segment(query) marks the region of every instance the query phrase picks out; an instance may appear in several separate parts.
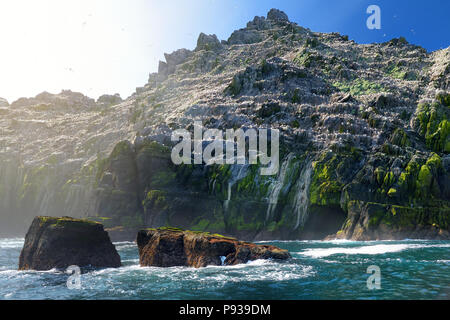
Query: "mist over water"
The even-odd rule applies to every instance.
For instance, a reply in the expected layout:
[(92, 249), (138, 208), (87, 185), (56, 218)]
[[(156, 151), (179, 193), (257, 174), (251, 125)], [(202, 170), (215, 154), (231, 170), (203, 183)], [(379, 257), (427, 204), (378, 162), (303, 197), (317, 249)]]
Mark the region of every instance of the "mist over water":
[[(52, 270), (44, 272), (28, 271), (17, 271), (19, 255), (23, 245), (24, 239), (0, 239), (0, 299), (450, 299), (450, 241), (427, 241), (417, 240), (360, 242), (352, 241), (276, 241), (263, 243), (272, 243), (291, 252), (293, 258), (285, 262), (259, 260), (235, 266), (214, 266), (198, 269), (183, 267), (161, 268), (139, 266), (138, 251), (136, 245), (131, 242), (119, 242), (115, 243), (122, 260), (122, 268), (97, 270), (85, 273), (81, 276), (82, 290), (71, 290), (67, 288), (66, 283), (69, 276), (61, 271)], [(366, 271), (369, 265), (378, 265), (381, 270), (381, 290), (368, 290), (366, 282), (369, 275)]]

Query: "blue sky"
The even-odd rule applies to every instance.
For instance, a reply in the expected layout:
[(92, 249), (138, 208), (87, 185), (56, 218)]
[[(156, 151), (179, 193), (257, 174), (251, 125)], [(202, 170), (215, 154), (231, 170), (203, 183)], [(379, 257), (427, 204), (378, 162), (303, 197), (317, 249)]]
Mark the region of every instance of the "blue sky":
[[(81, 92), (95, 98), (104, 93), (119, 93), (124, 97), (129, 96), (135, 89), (147, 82), (149, 72), (157, 71), (158, 60), (163, 60), (163, 54), (183, 47), (194, 49), (199, 32), (217, 35), (221, 39), (227, 39), (233, 30), (241, 28), (256, 15), (265, 16), (268, 10), (274, 7), (285, 11), (291, 20), (314, 31), (327, 32), (339, 32), (360, 43), (383, 42), (403, 35), (409, 42), (420, 45), (431, 51), (448, 47), (450, 43), (450, 0), (409, 1), (405, 0), (341, 0), (281, 0), (277, 1), (261, 0), (165, 0), (1, 0), (0, 5), (0, 38), (2, 42), (0, 53), (0, 97), (6, 98), (11, 102), (22, 96), (33, 96), (45, 90), (56, 94), (65, 88)], [(381, 30), (369, 30), (366, 26), (366, 8), (373, 3), (381, 8)]]

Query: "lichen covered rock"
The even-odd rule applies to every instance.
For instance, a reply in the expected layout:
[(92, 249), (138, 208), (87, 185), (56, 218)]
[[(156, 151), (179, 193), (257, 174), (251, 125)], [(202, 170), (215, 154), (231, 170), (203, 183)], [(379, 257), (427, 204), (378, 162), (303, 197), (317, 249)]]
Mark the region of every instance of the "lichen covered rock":
[(168, 267), (177, 266), (202, 267), (210, 265), (234, 265), (247, 262), (252, 260), (263, 259), (285, 260), (291, 257), (288, 251), (273, 246), (265, 245), (258, 245), (215, 234), (200, 232), (185, 231), (177, 228), (161, 228), (159, 229), (152, 229), (142, 230), (138, 233), (137, 242), (139, 249), (140, 262), (141, 266), (147, 266)]
[(26, 236), (24, 246), (20, 255), (19, 262), (19, 270), (37, 270), (64, 269), (72, 265), (76, 265), (80, 267), (92, 267), (96, 268), (117, 267), (121, 266), (120, 257), (110, 240), (107, 232), (103, 230), (103, 225), (99, 223), (86, 220), (75, 219), (67, 217), (60, 218), (50, 217), (36, 217), (30, 227)]

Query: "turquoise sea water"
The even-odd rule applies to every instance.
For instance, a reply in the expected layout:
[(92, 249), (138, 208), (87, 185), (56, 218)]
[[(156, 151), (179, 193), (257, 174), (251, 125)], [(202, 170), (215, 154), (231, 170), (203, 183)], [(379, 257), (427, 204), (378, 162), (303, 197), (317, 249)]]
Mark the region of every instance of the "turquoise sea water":
[[(260, 260), (237, 266), (214, 266), (197, 269), (183, 267), (161, 268), (139, 266), (137, 247), (133, 242), (120, 242), (115, 244), (121, 256), (123, 267), (116, 269), (95, 270), (81, 275), (81, 289), (68, 289), (67, 284), (68, 275), (54, 270), (43, 272), (17, 271), (19, 254), (23, 244), (23, 239), (0, 239), (0, 299), (283, 299), (450, 299), (450, 241), (424, 241), (418, 240), (362, 242), (344, 241), (282, 241), (268, 242), (290, 251), (293, 258), (286, 262), (264, 261)], [(372, 265), (379, 266), (381, 273), (381, 290), (368, 290), (367, 279), (371, 276), (367, 273), (367, 268)]]

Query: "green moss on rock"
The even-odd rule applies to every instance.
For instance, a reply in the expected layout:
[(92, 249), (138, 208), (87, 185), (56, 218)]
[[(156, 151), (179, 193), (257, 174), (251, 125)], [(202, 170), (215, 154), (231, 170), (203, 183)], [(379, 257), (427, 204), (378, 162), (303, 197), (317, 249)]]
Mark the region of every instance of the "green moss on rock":
[(450, 150), (450, 124), (449, 119), (450, 110), (448, 106), (444, 106), (439, 103), (430, 104), (426, 103), (424, 104), (419, 104), (417, 108), (416, 115), (415, 125), (420, 135), (424, 136), (427, 147), (433, 151), (439, 153), (443, 152), (448, 153)]
[(333, 86), (340, 90), (340, 91), (349, 93), (353, 96), (367, 95), (368, 94), (381, 92), (386, 90), (382, 86), (376, 83), (363, 79), (357, 79), (350, 82), (341, 82), (337, 81), (333, 83)]

